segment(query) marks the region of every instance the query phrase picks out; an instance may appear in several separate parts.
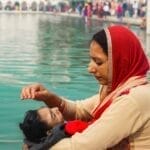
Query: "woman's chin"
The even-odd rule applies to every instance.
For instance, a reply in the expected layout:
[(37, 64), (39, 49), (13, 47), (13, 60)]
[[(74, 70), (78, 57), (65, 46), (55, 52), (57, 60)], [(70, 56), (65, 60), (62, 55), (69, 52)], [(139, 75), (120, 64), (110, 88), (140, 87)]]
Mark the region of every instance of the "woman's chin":
[(98, 80), (99, 84), (102, 85), (107, 85), (107, 82), (104, 80)]

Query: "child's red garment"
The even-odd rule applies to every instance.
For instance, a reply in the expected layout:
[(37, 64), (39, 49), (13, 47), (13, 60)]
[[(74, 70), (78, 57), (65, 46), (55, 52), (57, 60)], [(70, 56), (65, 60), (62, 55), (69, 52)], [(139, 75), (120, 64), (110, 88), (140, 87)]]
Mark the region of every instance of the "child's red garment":
[(68, 121), (65, 125), (64, 129), (66, 133), (70, 136), (74, 135), (76, 132), (80, 132), (80, 133), (84, 130), (91, 124), (99, 117), (100, 117), (107, 107), (109, 107), (112, 101), (110, 100), (108, 101), (99, 109), (98, 110), (95, 115), (95, 119), (94, 117), (90, 122), (87, 122), (79, 120)]
[(100, 107), (96, 113), (94, 118), (89, 122), (87, 122), (79, 120), (68, 121), (65, 125), (64, 129), (66, 133), (70, 136), (74, 135), (76, 132), (80, 132), (80, 133), (84, 130), (91, 124), (95, 121), (96, 121), (97, 118), (101, 116), (104, 111), (110, 106), (112, 102), (111, 99), (109, 100), (101, 107)]
[[(70, 136), (74, 135), (76, 132), (80, 132), (80, 133), (84, 130), (91, 124), (98, 119), (107, 108), (111, 105), (112, 101), (111, 99), (107, 101), (103, 106), (98, 109), (97, 110), (95, 113), (95, 117), (89, 122), (87, 122), (79, 120), (68, 121), (65, 125), (64, 128), (64, 130), (66, 133), (67, 134)], [(126, 89), (128, 90), (122, 91), (123, 92), (119, 95), (122, 96), (120, 95), (125, 95), (129, 93), (129, 89)]]
[(65, 125), (64, 129), (66, 133), (70, 135), (70, 136), (75, 134), (76, 132), (80, 132), (80, 133), (85, 129), (88, 127), (89, 123), (84, 121), (79, 120), (76, 120), (72, 121), (68, 121)]

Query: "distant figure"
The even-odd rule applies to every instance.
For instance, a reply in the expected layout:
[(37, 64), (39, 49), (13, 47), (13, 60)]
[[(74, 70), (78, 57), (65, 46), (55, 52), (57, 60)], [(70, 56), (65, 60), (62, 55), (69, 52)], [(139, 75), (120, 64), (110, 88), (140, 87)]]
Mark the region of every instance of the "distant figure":
[(123, 15), (123, 11), (121, 3), (118, 3), (117, 10), (116, 9), (117, 15), (117, 17), (120, 22), (122, 22)]
[(37, 11), (37, 3), (38, 2), (34, 1), (31, 3), (31, 10), (33, 11)]
[(143, 16), (142, 21), (140, 25), (141, 30), (142, 29), (146, 29), (146, 17), (144, 17)]
[(15, 2), (14, 5), (14, 9), (16, 10), (20, 10), (20, 3), (19, 2)]
[(136, 18), (138, 14), (138, 2), (136, 1), (134, 1), (133, 5), (133, 9), (134, 13), (133, 17)]
[(25, 2), (24, 0), (21, 4), (21, 10), (23, 11), (27, 11), (28, 9), (26, 0)]
[(106, 20), (107, 15), (108, 16), (110, 16), (110, 10), (109, 3), (105, 2), (103, 6), (104, 16)]
[(92, 16), (92, 7), (90, 3), (86, 3), (83, 8), (82, 11), (82, 16), (84, 17), (85, 23), (89, 23), (88, 22)]
[(40, 1), (39, 6), (39, 11), (45, 11), (45, 5), (43, 1)]
[(5, 10), (13, 10), (12, 2), (11, 1), (7, 1), (6, 5), (5, 6)]

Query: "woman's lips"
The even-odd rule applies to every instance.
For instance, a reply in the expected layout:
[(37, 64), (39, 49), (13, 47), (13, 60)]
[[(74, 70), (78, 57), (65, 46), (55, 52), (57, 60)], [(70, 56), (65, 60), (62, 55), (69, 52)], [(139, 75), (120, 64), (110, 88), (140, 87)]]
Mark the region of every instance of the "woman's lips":
[(94, 77), (98, 80), (101, 80), (102, 78), (98, 76), (96, 76)]

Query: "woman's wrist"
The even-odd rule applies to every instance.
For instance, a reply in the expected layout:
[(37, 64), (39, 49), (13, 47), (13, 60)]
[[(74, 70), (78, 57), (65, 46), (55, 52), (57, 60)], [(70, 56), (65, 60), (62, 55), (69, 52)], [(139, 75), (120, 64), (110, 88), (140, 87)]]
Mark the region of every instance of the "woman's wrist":
[(65, 107), (65, 102), (62, 97), (60, 97), (56, 95), (53, 93), (48, 93), (47, 98), (46, 98), (42, 101), (49, 107), (58, 107), (59, 108), (61, 112), (63, 112)]

